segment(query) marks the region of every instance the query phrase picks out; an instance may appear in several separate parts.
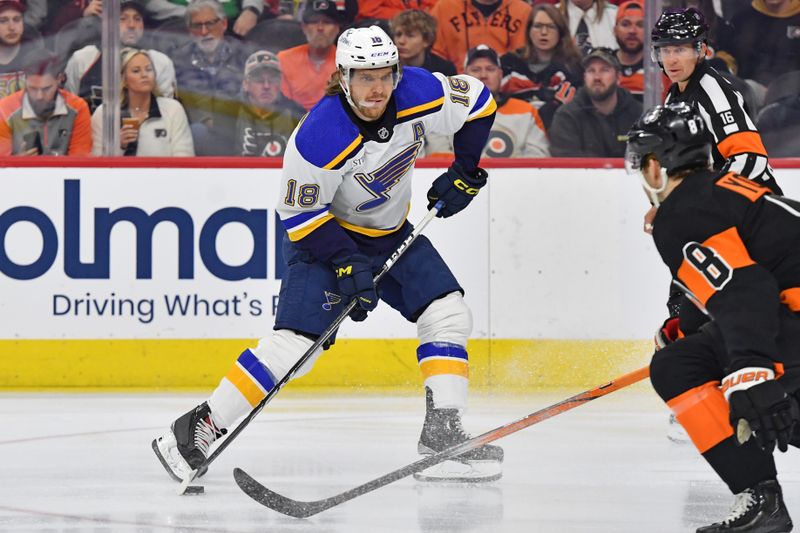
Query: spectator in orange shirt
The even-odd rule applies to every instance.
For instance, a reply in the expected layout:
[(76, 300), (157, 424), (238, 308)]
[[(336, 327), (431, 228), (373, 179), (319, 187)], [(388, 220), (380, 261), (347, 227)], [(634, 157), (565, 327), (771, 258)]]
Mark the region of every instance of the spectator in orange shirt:
[(463, 71), (467, 51), (480, 44), (485, 44), (501, 55), (522, 47), (526, 44), (526, 27), (531, 11), (531, 6), (522, 0), (474, 0), (470, 2), (463, 0), (439, 0), (430, 12), (438, 22), (437, 36), (433, 49), (434, 53), (454, 63), (459, 72)]
[(281, 90), (286, 97), (297, 102), (307, 110), (311, 109), (324, 95), (327, 82), (336, 70), (335, 56), (336, 48), (335, 43), (343, 22), (344, 4), (340, 10), (334, 0), (310, 0), (302, 14), (302, 28), (308, 43), (279, 52), (278, 57), (283, 75)]
[[(619, 49), (615, 52), (622, 68), (619, 86), (629, 90), (634, 98), (641, 102), (643, 101), (644, 87), (644, 65), (643, 58), (644, 36), (644, 0), (629, 0), (618, 5), (614, 33)], [(662, 100), (670, 84), (669, 78), (662, 74)]]
[(374, 19), (390, 20), (403, 11), (408, 10), (422, 10), (427, 12), (431, 10), (436, 3), (436, 0), (359, 0), (357, 20)]
[(397, 14), (390, 22), (393, 38), (398, 50), (400, 63), (404, 66), (411, 66), (420, 67), (432, 72), (439, 72), (447, 76), (451, 76), (457, 73), (454, 65), (450, 62), (431, 52), (430, 48), (436, 38), (437, 21), (430, 15), (420, 10), (410, 9)]
[(92, 142), (89, 108), (80, 97), (59, 88), (59, 79), (63, 72), (60, 58), (41, 48), (28, 56), (29, 64), (25, 68), (26, 88), (0, 99), (0, 156), (17, 155), (90, 155)]

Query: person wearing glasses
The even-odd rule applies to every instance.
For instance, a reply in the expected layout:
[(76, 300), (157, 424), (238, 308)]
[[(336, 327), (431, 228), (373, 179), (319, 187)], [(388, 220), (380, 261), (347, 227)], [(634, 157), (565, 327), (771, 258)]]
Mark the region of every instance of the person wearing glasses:
[(323, 96), (327, 82), (335, 69), (336, 40), (344, 22), (345, 12), (345, 3), (338, 4), (332, 0), (308, 0), (301, 16), (302, 20), (301, 27), (308, 43), (282, 51), (277, 54), (283, 75), (282, 90), (286, 97), (297, 102), (309, 111)]
[[(230, 25), (233, 33), (242, 37), (246, 36), (257, 23), (264, 9), (264, 0), (221, 0), (221, 5), (224, 11), (224, 17)], [(145, 0), (148, 14), (152, 19), (160, 22), (173, 18), (183, 18), (187, 16), (188, 6), (194, 1), (190, 0)]]
[(642, 111), (642, 104), (634, 99), (629, 91), (619, 86), (621, 67), (613, 49), (602, 47), (592, 49), (583, 61), (584, 71), (584, 86), (579, 90), (572, 101), (560, 107), (556, 113), (549, 131), (551, 144), (551, 155), (558, 157), (621, 157), (625, 155), (627, 133), (631, 126), (638, 118)]
[(228, 23), (223, 6), (216, 0), (194, 0), (186, 9), (186, 20), (192, 40), (173, 52), (179, 98), (188, 113), (197, 155), (232, 155), (232, 140), (238, 109), (246, 55), (243, 49), (224, 39)]
[(557, 8), (549, 4), (539, 4), (534, 6), (527, 24), (525, 45), (516, 51), (502, 55), (503, 81), (500, 92), (506, 95), (531, 102), (538, 110), (545, 127), (549, 128), (556, 109), (562, 104), (569, 102), (583, 83), (580, 53), (571, 37), (565, 20)]

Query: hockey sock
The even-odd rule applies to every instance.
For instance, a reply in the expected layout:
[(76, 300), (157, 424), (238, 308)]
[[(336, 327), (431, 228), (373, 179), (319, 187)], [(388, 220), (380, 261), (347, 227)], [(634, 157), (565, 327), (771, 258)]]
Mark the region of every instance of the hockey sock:
[(208, 401), (214, 423), (219, 427), (229, 427), (239, 418), (258, 405), (274, 386), (277, 380), (269, 370), (248, 348), (236, 360), (228, 373), (222, 379)]
[(467, 352), (464, 347), (454, 344), (443, 342), (431, 342), (420, 345), (417, 351), (419, 366), (424, 379), (424, 385), (430, 388), (433, 394), (435, 408), (449, 408), (464, 409), (466, 405), (469, 372)]
[(686, 431), (698, 450), (734, 494), (763, 480), (776, 477), (773, 456), (760, 450), (753, 439), (742, 446), (735, 446), (733, 432), (729, 419), (729, 407), (716, 381), (711, 381), (705, 384), (688, 390), (667, 402)]

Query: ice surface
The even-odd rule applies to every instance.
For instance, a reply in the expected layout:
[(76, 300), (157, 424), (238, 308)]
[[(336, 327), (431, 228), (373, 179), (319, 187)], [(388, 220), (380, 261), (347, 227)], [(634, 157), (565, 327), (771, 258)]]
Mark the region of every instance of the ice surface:
[[(230, 471), (237, 465), (271, 489), (298, 500), (320, 499), (354, 487), (415, 460), (417, 440), (424, 412), (423, 396), (389, 396), (377, 394), (301, 394), (286, 388), (220, 457), (200, 483), (205, 486), (205, 495), (176, 496), (177, 484), (168, 477), (152, 453), (149, 442), (175, 418), (205, 398), (196, 394), (0, 394), (0, 531), (52, 532), (181, 531), (378, 533), (519, 532), (687, 532), (726, 515), (733, 498), (691, 446), (675, 444), (666, 438), (668, 412), (650, 389), (638, 385), (597, 400), (498, 441), (506, 449), (504, 479), (487, 485), (426, 484), (407, 478), (306, 520), (285, 517), (255, 503), (237, 488)], [(522, 395), (472, 394), (464, 425), (474, 433), (482, 432), (579, 392), (573, 390)], [(794, 448), (779, 457), (780, 478), (790, 510), (800, 517), (800, 452)]]

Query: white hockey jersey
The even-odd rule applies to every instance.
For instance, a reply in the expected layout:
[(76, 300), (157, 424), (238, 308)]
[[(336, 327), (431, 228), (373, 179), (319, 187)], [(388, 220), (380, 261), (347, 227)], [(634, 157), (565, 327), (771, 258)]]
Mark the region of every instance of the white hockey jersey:
[(333, 218), (345, 229), (371, 237), (387, 235), (397, 230), (403, 225), (410, 207), (413, 166), (428, 133), (451, 135), (460, 130), (467, 122), (491, 115), (497, 107), (490, 93), (479, 80), (467, 75), (449, 77), (417, 68), (406, 67), (387, 111), (396, 113), (389, 122), (392, 132), (385, 126), (377, 130), (377, 140), (366, 139), (338, 95), (324, 97), (306, 116), (290, 137), (284, 159), (281, 195), (277, 210), (291, 240), (296, 242), (306, 237)]

